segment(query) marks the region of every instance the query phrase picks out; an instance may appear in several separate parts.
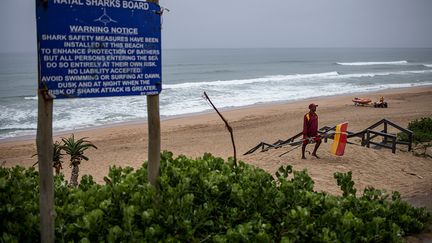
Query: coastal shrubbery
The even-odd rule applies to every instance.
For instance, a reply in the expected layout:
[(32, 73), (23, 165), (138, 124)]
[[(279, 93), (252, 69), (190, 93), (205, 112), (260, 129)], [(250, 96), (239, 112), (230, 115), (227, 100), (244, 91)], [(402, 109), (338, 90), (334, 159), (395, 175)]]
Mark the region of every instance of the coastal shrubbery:
[[(83, 160), (89, 161), (89, 158), (83, 154), (86, 150), (91, 148), (98, 149), (92, 142), (88, 141), (86, 137), (78, 139), (75, 138), (73, 133), (69, 138), (62, 138), (61, 142), (57, 141), (53, 143), (53, 155), (52, 159), (53, 163), (53, 168), (55, 169), (56, 175), (60, 174), (64, 160), (64, 155), (69, 155), (70, 159), (70, 166), (72, 169), (69, 184), (73, 186), (78, 186), (79, 166)], [(34, 166), (39, 162), (37, 162), (32, 166)], [(38, 155), (36, 153), (33, 157)], [(65, 154), (62, 153), (65, 152)]]
[(413, 133), (413, 141), (416, 143), (420, 143), (432, 141), (432, 118), (428, 117), (422, 117), (424, 118), (417, 119), (413, 121), (408, 124), (408, 129), (409, 129), (414, 132)]
[[(419, 119), (414, 120), (409, 123), (407, 128), (413, 132), (413, 140), (414, 144), (413, 151), (414, 155), (419, 156), (427, 156), (432, 157), (432, 118), (428, 117), (424, 117)], [(404, 133), (398, 133), (398, 139), (402, 141), (408, 141), (408, 136)]]
[[(226, 162), (207, 153), (202, 158), (192, 159), (182, 156), (176, 158), (169, 152), (163, 152), (161, 159), (161, 175), (157, 191), (147, 183), (147, 163), (138, 169), (114, 167), (110, 168), (108, 176), (104, 178), (105, 185), (96, 184), (90, 176), (83, 176), (79, 187), (69, 187), (62, 176), (55, 176), (56, 241), (109, 242), (154, 242), (158, 241), (205, 242), (397, 242), (402, 240), (402, 236), (421, 231), (430, 220), (431, 215), (421, 208), (414, 208), (401, 200), (399, 193), (395, 192), (391, 196), (382, 191), (371, 188), (364, 189), (363, 195), (357, 196), (351, 177), (351, 173), (335, 173), (335, 177), (343, 192), (343, 196), (335, 196), (313, 190), (314, 182), (306, 171), (293, 171), (291, 166), (281, 167), (274, 177), (261, 169), (240, 162), (236, 167), (231, 159)], [(0, 168), (0, 242), (20, 241), (39, 241), (38, 195), (38, 173), (33, 169), (16, 168)]]
[[(420, 143), (428, 142), (432, 141), (432, 118), (428, 117), (425, 117), (411, 121), (408, 125), (407, 128), (413, 132), (413, 142), (417, 144)], [(399, 133), (398, 135), (398, 139), (404, 141), (408, 141), (408, 136), (404, 133)]]

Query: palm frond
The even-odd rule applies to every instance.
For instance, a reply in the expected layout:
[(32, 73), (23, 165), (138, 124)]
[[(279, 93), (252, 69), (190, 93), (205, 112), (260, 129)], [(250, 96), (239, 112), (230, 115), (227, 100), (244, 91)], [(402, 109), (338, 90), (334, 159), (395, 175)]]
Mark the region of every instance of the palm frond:
[[(63, 163), (62, 159), (65, 154), (62, 153), (63, 148), (60, 142), (56, 141), (57, 142), (53, 143), (53, 153), (52, 155), (53, 167), (59, 166), (61, 169), (61, 163)], [(37, 161), (32, 165), (34, 167), (37, 163), (38, 165), (38, 161)], [(34, 157), (38, 155), (38, 153), (35, 154), (30, 157)]]
[(80, 159), (88, 160), (88, 158), (87, 157), (83, 155), (84, 151), (90, 148), (94, 148), (97, 149), (97, 147), (91, 142), (87, 140), (86, 141), (87, 137), (84, 137), (77, 140), (76, 141), (73, 133), (70, 138), (62, 138), (63, 144), (62, 148), (66, 153), (67, 154), (71, 156), (71, 160), (77, 160), (75, 159), (82, 160)]

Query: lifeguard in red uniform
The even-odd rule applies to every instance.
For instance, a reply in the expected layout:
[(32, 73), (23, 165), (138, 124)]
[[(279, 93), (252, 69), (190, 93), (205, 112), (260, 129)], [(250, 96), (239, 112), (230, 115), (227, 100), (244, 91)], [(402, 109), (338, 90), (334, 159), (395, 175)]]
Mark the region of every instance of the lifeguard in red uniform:
[(318, 105), (312, 103), (308, 106), (310, 111), (304, 116), (303, 136), (302, 155), (302, 159), (306, 159), (305, 154), (305, 150), (308, 143), (312, 141), (315, 141), (315, 147), (312, 153), (312, 156), (319, 158), (316, 153), (321, 143), (321, 138), (318, 134), (318, 116), (316, 113), (316, 108)]

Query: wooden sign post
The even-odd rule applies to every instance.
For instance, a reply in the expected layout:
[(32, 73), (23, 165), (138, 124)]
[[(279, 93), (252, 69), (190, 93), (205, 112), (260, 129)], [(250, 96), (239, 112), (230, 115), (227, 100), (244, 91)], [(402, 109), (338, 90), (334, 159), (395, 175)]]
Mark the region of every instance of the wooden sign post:
[(148, 180), (150, 184), (156, 187), (157, 185), (157, 178), (159, 177), (160, 169), (160, 149), (161, 145), (160, 140), (161, 142), (160, 133), (160, 126), (159, 103), (159, 95), (148, 95), (147, 98), (148, 125)]
[(53, 154), (52, 128), (53, 108), (53, 99), (86, 98), (119, 96), (144, 95), (148, 96), (149, 152), (149, 182), (155, 186), (159, 173), (160, 139), (159, 94), (162, 90), (161, 35), (161, 17), (162, 11), (157, 1), (138, 1), (132, 0), (110, 1), (77, 1), (35, 0), (36, 6), (36, 12), (39, 80), (38, 89), (38, 117), (37, 148), (39, 162), (40, 184), (41, 242), (54, 242), (54, 202), (52, 162)]
[[(150, 184), (156, 187), (158, 178), (160, 173), (160, 157), (161, 143), (160, 124), (159, 101), (159, 94), (155, 95), (147, 95), (147, 104), (148, 126), (148, 180)], [(153, 0), (149, 1), (154, 3), (159, 4), (159, 0)]]
[(54, 197), (53, 174), (52, 163), (53, 165), (53, 150), (52, 129), (53, 99), (48, 95), (47, 90), (38, 90), (38, 113), (37, 134), (36, 139), (38, 159), (39, 177), (39, 194), (40, 222), (41, 242), (47, 242), (49, 243), (54, 242), (54, 219), (55, 215), (54, 206)]

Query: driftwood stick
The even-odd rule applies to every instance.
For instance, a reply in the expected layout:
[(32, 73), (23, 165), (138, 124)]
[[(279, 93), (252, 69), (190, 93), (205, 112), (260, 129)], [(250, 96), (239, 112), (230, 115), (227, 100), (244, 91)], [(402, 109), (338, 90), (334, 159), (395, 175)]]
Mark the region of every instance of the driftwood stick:
[(206, 93), (207, 92), (204, 92), (204, 96), (205, 98), (211, 105), (223, 121), (224, 122), (226, 127), (230, 133), (233, 148), (234, 156), (234, 164), (237, 168), (236, 152), (236, 148), (234, 140), (233, 130), (231, 126), (229, 125), (227, 121), (223, 116), (218, 110), (212, 102)]
[(423, 179), (423, 177), (415, 173), (404, 170), (406, 169), (401, 169), (402, 171), (409, 175), (411, 175), (415, 176), (420, 179)]
[(293, 148), (279, 155), (279, 157), (281, 157), (286, 154), (300, 147), (301, 145), (302, 147), (302, 143)]

